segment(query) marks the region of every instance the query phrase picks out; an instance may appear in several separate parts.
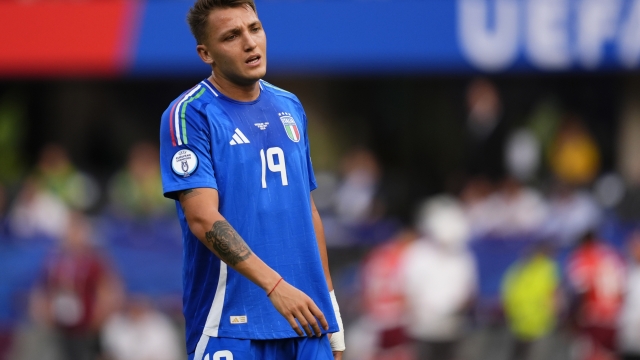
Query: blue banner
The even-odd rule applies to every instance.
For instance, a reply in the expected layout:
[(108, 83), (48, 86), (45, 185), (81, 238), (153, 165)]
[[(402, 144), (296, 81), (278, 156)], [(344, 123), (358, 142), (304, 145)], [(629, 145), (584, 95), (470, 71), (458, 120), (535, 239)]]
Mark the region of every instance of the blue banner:
[[(267, 33), (269, 74), (386, 74), (529, 71), (573, 71), (636, 70), (640, 64), (640, 0), (423, 0), (365, 1), (348, 0), (264, 1), (257, 0), (258, 11)], [(132, 70), (137, 75), (171, 75), (206, 74), (208, 70), (198, 57), (185, 18), (191, 2), (162, 2), (146, 3)]]

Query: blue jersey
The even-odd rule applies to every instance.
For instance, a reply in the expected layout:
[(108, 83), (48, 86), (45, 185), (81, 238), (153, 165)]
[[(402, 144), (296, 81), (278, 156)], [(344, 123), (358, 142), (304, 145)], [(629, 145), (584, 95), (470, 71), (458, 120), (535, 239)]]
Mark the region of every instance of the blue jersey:
[[(224, 96), (206, 79), (172, 102), (162, 116), (160, 139), (163, 189), (165, 196), (174, 198), (177, 191), (195, 188), (215, 188), (219, 194), (219, 211), (247, 243), (253, 252), (291, 284), (310, 296), (324, 314), (330, 326), (329, 333), (338, 331), (317, 245), (311, 214), (310, 191), (316, 187), (309, 151), (306, 116), (301, 104), (295, 95), (260, 80), (260, 96), (253, 102), (240, 102)], [(246, 339), (277, 339), (298, 337), (284, 317), (277, 312), (263, 290), (222, 262), (191, 233), (180, 205), (175, 202), (183, 233), (183, 308), (186, 324), (188, 353), (193, 352), (202, 335)]]

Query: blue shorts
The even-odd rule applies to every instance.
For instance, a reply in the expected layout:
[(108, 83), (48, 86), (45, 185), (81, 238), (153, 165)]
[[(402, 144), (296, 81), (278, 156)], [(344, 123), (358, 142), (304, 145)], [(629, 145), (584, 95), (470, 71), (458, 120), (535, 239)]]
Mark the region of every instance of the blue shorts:
[(326, 334), (321, 337), (306, 337), (272, 340), (254, 340), (227, 338), (215, 338), (204, 335), (201, 341), (206, 341), (206, 346), (203, 353), (199, 354), (198, 348), (194, 353), (189, 354), (188, 360), (334, 360), (329, 340)]

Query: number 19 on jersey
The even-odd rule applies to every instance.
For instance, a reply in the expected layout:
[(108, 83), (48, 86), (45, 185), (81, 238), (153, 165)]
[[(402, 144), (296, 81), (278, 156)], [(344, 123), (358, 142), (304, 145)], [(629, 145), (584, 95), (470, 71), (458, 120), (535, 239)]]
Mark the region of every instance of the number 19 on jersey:
[[(282, 149), (278, 147), (274, 147), (266, 149), (266, 157), (264, 149), (261, 149), (260, 151), (262, 170), (262, 188), (267, 188), (266, 177), (266, 171), (268, 166), (269, 171), (274, 172), (279, 172), (281, 176), (282, 185), (287, 187), (288, 183), (286, 168), (284, 153)], [(277, 163), (273, 160), (277, 157)]]

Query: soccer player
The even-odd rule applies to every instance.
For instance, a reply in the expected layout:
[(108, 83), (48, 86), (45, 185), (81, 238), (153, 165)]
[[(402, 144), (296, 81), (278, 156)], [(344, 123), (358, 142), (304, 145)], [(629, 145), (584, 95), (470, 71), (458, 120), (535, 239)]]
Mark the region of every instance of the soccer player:
[(323, 227), (310, 193), (316, 186), (309, 153), (306, 115), (297, 97), (262, 80), (266, 72), (266, 36), (252, 0), (197, 0), (188, 15), (188, 21), (197, 43), (197, 53), (212, 69), (212, 75), (185, 92), (172, 102), (161, 118), (161, 171), (165, 196), (175, 199), (183, 234), (184, 252), (183, 280), (184, 284), (183, 309), (186, 321), (187, 349), (190, 360), (299, 359), (310, 360), (341, 359), (344, 346), (340, 316), (329, 273)]

